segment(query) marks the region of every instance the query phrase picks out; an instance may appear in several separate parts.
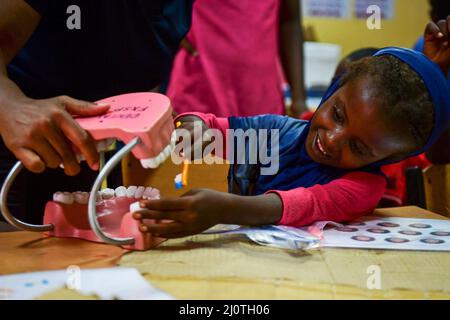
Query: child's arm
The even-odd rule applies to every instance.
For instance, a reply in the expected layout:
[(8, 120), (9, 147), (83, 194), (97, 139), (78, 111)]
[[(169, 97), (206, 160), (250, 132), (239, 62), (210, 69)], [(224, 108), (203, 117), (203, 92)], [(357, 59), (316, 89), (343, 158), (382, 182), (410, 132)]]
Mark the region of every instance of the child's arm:
[[(207, 114), (196, 112), (190, 112), (181, 114), (174, 118), (174, 122), (180, 124), (177, 128), (185, 129), (189, 131), (191, 138), (197, 137), (202, 139), (201, 144), (193, 139), (191, 140), (192, 148), (191, 159), (194, 159), (194, 154), (203, 155), (203, 150), (212, 142), (210, 137), (204, 134), (208, 129), (215, 129), (219, 130), (222, 136), (223, 140), (221, 141), (223, 148), (223, 154), (214, 154), (219, 157), (225, 158), (226, 144), (226, 131), (229, 127), (228, 118), (223, 118), (217, 117), (212, 114)], [(194, 130), (196, 121), (202, 129), (203, 135), (195, 135)], [(194, 147), (197, 146), (201, 146), (201, 152), (195, 152)]]
[(179, 198), (175, 198), (158, 200), (141, 201), (141, 207), (147, 209), (145, 211), (134, 213), (133, 217), (138, 220), (147, 219), (162, 219), (171, 220), (174, 222), (153, 224), (148, 225), (142, 224), (140, 228), (142, 232), (148, 232), (166, 238), (173, 238), (191, 235), (199, 233), (217, 224), (223, 223), (228, 224), (253, 225), (256, 226), (260, 225), (275, 224), (281, 219), (282, 209), (282, 203), (280, 198), (275, 194), (269, 194), (257, 196), (247, 197), (205, 189), (191, 190)]
[(148, 210), (134, 214), (134, 219), (164, 219), (171, 220), (174, 222), (149, 225), (141, 224), (141, 231), (147, 232), (168, 238), (180, 237), (199, 233), (219, 223), (251, 225), (281, 224), (299, 227), (310, 224), (316, 221), (325, 221), (329, 220), (338, 222), (354, 219), (370, 212), (375, 208), (385, 189), (385, 180), (382, 176), (361, 172), (356, 172), (348, 174), (325, 185), (318, 185), (308, 188), (299, 188), (288, 191), (270, 191), (264, 195), (256, 196), (241, 196), (204, 189), (200, 190), (192, 190), (179, 198), (145, 201), (141, 201), (141, 207)]
[(424, 54), (434, 62), (440, 66), (445, 75), (447, 75), (450, 67), (450, 16), (445, 20), (441, 20), (436, 23), (434, 22), (429, 22), (426, 27), (424, 37), (425, 42), (424, 47)]
[(308, 225), (316, 221), (333, 221), (338, 222), (352, 220), (368, 213), (375, 209), (385, 190), (386, 182), (384, 176), (363, 172), (352, 172), (338, 179), (332, 181), (324, 185), (317, 185), (307, 188), (302, 187), (287, 191), (268, 191), (278, 194), (283, 203), (283, 211), (282, 218), (279, 224), (299, 227), (300, 226)]

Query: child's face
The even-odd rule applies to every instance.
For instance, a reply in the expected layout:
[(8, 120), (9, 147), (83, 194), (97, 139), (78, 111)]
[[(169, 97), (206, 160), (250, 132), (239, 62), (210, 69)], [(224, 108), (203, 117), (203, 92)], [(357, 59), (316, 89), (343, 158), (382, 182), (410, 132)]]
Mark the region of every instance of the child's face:
[(378, 110), (378, 106), (371, 87), (370, 78), (360, 77), (347, 83), (333, 94), (317, 111), (311, 121), (311, 125), (306, 142), (306, 149), (308, 154), (314, 161), (326, 165), (346, 169), (356, 169), (387, 158), (391, 158), (412, 151), (413, 147), (409, 146), (398, 128), (388, 128)]

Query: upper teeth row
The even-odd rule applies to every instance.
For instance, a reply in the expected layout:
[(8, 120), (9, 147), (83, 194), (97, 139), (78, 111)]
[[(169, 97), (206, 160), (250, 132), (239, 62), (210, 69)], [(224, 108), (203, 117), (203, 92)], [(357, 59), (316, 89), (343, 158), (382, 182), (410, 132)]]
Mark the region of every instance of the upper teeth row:
[[(123, 186), (113, 189), (107, 188), (97, 192), (96, 201), (112, 199), (114, 197), (125, 197), (137, 199), (160, 199), (160, 194), (159, 190), (154, 188), (141, 186), (131, 186), (127, 188)], [(89, 192), (84, 192), (78, 191), (73, 193), (69, 192), (56, 192), (53, 196), (53, 201), (62, 203), (67, 204), (79, 203), (80, 204), (87, 204), (89, 199)]]
[(153, 158), (143, 159), (140, 160), (142, 167), (146, 169), (154, 169), (159, 167), (170, 155), (173, 149), (172, 145), (167, 145), (159, 155)]

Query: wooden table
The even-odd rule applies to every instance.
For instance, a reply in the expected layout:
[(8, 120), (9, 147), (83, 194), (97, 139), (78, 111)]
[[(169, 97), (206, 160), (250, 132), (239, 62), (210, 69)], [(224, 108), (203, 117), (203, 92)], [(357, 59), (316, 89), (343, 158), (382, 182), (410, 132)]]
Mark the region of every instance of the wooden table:
[[(38, 234), (25, 232), (0, 233), (0, 274), (60, 269), (64, 269), (71, 265), (77, 265), (83, 268), (115, 266), (119, 264), (138, 268), (151, 283), (175, 296), (184, 299), (353, 299), (388, 298), (411, 299), (436, 298), (450, 299), (450, 253), (339, 249), (332, 248), (299, 252), (258, 246), (238, 236), (197, 236), (167, 241), (155, 250), (129, 253), (116, 247), (72, 239), (43, 238)], [(429, 218), (443, 218), (416, 207), (401, 208), (376, 210), (376, 215)], [(367, 268), (372, 265), (380, 266), (382, 290), (370, 290), (366, 289)], [(67, 290), (60, 290), (44, 297), (51, 299), (82, 298)]]
[[(113, 246), (92, 243), (75, 239), (42, 238), (39, 234), (24, 232), (0, 233), (0, 274), (5, 274), (43, 270), (64, 269), (71, 265), (77, 265), (83, 268), (121, 265), (136, 267), (153, 284), (178, 298), (189, 299), (378, 299), (418, 299), (431, 298), (450, 299), (450, 253), (372, 250), (338, 249), (331, 248), (305, 251), (282, 250), (256, 245), (239, 236), (204, 235), (170, 240), (153, 250), (145, 252), (129, 252)], [(375, 211), (376, 215), (387, 216), (442, 219), (446, 218), (416, 207), (381, 209)], [(367, 268), (374, 265), (379, 266), (381, 271), (381, 290), (367, 290)], [(81, 298), (69, 290), (60, 290), (44, 297), (62, 299)], [(153, 186), (159, 180), (153, 176)], [(225, 180), (221, 180), (222, 187)]]

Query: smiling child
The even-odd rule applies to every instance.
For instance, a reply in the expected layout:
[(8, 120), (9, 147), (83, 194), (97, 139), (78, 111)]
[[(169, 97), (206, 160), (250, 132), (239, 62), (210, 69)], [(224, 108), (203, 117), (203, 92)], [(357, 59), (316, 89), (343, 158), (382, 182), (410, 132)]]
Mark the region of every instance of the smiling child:
[[(253, 117), (240, 117), (218, 118), (211, 114), (188, 113), (179, 116), (174, 120), (182, 122), (182, 127), (192, 131), (194, 121), (202, 121), (203, 128), (218, 128), (226, 138), (225, 145), (230, 146), (230, 137), (226, 132), (231, 129), (277, 130), (279, 167), (276, 175), (261, 175), (262, 163), (231, 163), (229, 175), (229, 194), (206, 189), (190, 191), (178, 198), (141, 202), (142, 211), (134, 214), (135, 219), (167, 219), (173, 222), (150, 225), (141, 224), (141, 231), (169, 238), (194, 234), (220, 223), (251, 225), (277, 224), (293, 226), (303, 226), (319, 220), (345, 221), (354, 219), (370, 212), (375, 208), (385, 189), (386, 181), (379, 168), (384, 164), (391, 163), (422, 153), (436, 141), (450, 122), (450, 95), (443, 72), (439, 69), (450, 57), (448, 42), (442, 41), (439, 29), (427, 27), (428, 43), (442, 44), (440, 53), (433, 62), (422, 54), (412, 50), (392, 47), (380, 50), (372, 56), (353, 63), (347, 72), (334, 81), (326, 93), (319, 108), (310, 122), (274, 115), (265, 115)], [(255, 147), (248, 142), (243, 150), (231, 150), (238, 155), (245, 153), (248, 157)], [(256, 147), (268, 142), (257, 140)]]

